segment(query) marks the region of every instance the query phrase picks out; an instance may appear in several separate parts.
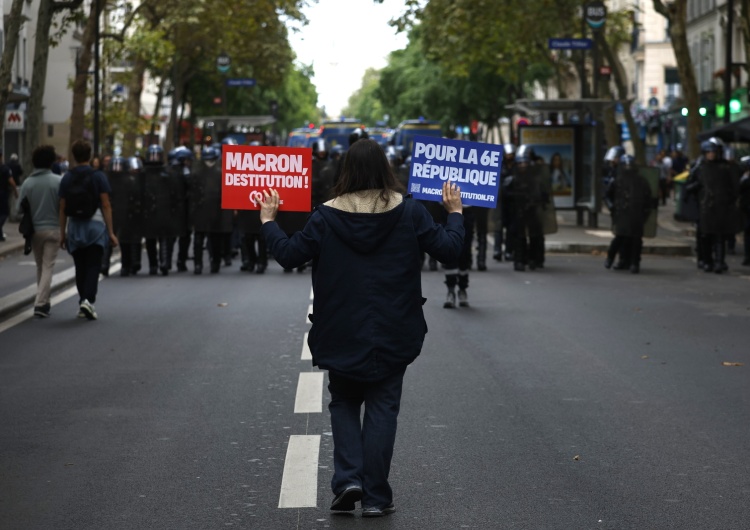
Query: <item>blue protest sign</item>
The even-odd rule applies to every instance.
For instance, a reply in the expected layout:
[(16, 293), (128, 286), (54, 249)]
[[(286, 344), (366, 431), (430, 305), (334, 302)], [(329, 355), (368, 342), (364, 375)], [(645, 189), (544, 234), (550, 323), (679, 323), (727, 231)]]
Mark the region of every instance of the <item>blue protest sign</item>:
[(424, 136), (415, 136), (413, 145), (409, 175), (408, 191), (417, 199), (442, 202), (442, 184), (447, 181), (457, 184), (461, 189), (462, 203), (468, 206), (495, 207), (497, 203), (503, 148), (499, 145), (454, 140)]

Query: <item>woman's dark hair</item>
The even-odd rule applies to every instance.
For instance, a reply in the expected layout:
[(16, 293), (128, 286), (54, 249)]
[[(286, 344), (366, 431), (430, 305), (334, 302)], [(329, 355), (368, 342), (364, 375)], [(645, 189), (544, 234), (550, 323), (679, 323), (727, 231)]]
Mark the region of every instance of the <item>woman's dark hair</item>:
[(73, 155), (75, 161), (80, 164), (84, 164), (90, 162), (91, 158), (92, 151), (92, 147), (90, 143), (84, 140), (76, 140), (71, 147), (71, 151)]
[(34, 149), (32, 156), (32, 163), (34, 168), (43, 169), (51, 169), (57, 158), (57, 155), (53, 146), (49, 145), (41, 145)]
[(380, 196), (387, 204), (391, 192), (401, 193), (405, 191), (403, 187), (395, 177), (384, 151), (378, 143), (370, 139), (361, 139), (354, 143), (349, 149), (344, 157), (342, 171), (339, 179), (332, 191), (333, 197), (337, 197), (349, 193), (368, 190), (382, 190)]

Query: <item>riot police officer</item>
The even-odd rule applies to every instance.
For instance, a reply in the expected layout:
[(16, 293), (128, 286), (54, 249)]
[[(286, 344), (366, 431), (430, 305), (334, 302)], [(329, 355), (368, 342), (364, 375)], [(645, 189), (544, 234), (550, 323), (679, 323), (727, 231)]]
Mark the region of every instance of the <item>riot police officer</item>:
[(178, 246), (177, 260), (176, 264), (177, 272), (183, 272), (187, 271), (187, 266), (188, 254), (191, 241), (192, 227), (189, 219), (191, 178), (191, 171), (193, 156), (192, 151), (184, 146), (180, 146), (169, 152), (168, 157), (169, 164), (175, 177), (180, 184), (185, 199), (183, 202), (183, 210), (179, 215), (184, 216), (183, 229), (183, 233), (177, 237)]
[(192, 177), (189, 200), (192, 225), (194, 229), (193, 257), (195, 274), (201, 274), (203, 270), (203, 253), (204, 243), (208, 243), (211, 273), (219, 273), (222, 258), (226, 253), (230, 241), (233, 225), (233, 210), (221, 210), (221, 169), (219, 161), (221, 157), (220, 151), (213, 147), (207, 147), (202, 150), (201, 162)]
[(711, 138), (700, 145), (705, 160), (691, 174), (685, 187), (686, 195), (697, 195), (699, 202), (699, 221), (697, 225), (698, 251), (698, 261), (702, 262), (704, 271), (720, 274), (728, 269), (725, 259), (726, 253), (726, 239), (729, 234), (736, 234), (739, 222), (739, 213), (736, 207), (739, 190), (739, 179), (732, 167), (723, 158), (723, 142), (717, 138)]
[(750, 266), (750, 156), (746, 156), (741, 159), (741, 168), (743, 172), (739, 186), (739, 204), (740, 212), (743, 218), (743, 237), (744, 255), (743, 266)]
[[(509, 209), (510, 227), (509, 237), (513, 239), (513, 251), (514, 271), (525, 271), (527, 265), (531, 271), (543, 267), (545, 258), (545, 219), (548, 211), (555, 212), (551, 207), (552, 199), (542, 173), (546, 165), (537, 163), (532, 146), (522, 145), (517, 149), (515, 166), (513, 172), (503, 183), (503, 191), (507, 196), (507, 205)], [(552, 231), (556, 231), (556, 227)]]
[[(141, 268), (141, 248), (142, 232), (143, 164), (140, 158), (134, 156), (129, 158), (115, 157), (111, 159), (107, 171), (110, 184), (112, 188), (112, 205), (113, 227), (120, 243), (121, 261), (120, 276), (127, 276), (137, 274)], [(108, 263), (112, 250), (108, 250), (106, 258)]]
[[(508, 217), (509, 209), (505, 204), (505, 198), (501, 187), (496, 207), (493, 213), (494, 227), (494, 236), (493, 259), (497, 261), (503, 261), (503, 246), (505, 243), (505, 253), (506, 259), (512, 258), (512, 245), (509, 237), (503, 233), (507, 231), (511, 221)], [(508, 177), (512, 174), (514, 169), (516, 148), (514, 144), (510, 143), (503, 144), (503, 160), (501, 166), (500, 180), (501, 184)]]
[(653, 200), (651, 190), (647, 181), (638, 171), (633, 157), (626, 154), (620, 157), (620, 166), (615, 179), (611, 181), (605, 193), (605, 202), (612, 215), (612, 230), (615, 236), (610, 244), (605, 262), (605, 268), (611, 268), (618, 251), (620, 255), (620, 260), (614, 269), (622, 269), (629, 268), (632, 273), (636, 274), (640, 272), (640, 264), (643, 245), (644, 226), (653, 208)]

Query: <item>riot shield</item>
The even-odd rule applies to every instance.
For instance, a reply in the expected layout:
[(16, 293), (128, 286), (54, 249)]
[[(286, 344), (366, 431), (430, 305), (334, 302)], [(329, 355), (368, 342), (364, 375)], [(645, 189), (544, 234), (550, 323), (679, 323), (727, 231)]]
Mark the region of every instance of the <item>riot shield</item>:
[[(646, 233), (646, 225), (653, 214), (653, 198), (651, 185), (643, 174), (643, 169), (633, 167), (629, 168), (620, 166), (618, 170), (615, 181), (614, 211), (612, 221), (612, 230), (615, 235), (630, 237), (654, 237), (656, 229), (655, 216), (651, 231)], [(658, 171), (656, 177), (656, 186), (658, 186)]]
[(708, 235), (721, 235), (736, 234), (739, 224), (739, 217), (736, 204), (738, 181), (729, 164), (725, 162), (705, 162), (700, 169), (699, 179), (701, 184), (700, 195), (700, 211), (701, 231)]
[(542, 199), (541, 211), (543, 231), (544, 235), (557, 233), (558, 227), (555, 207), (554, 202), (552, 180), (548, 164), (535, 165), (538, 169), (539, 187)]
[[(640, 174), (642, 175), (649, 187), (652, 199), (655, 199), (659, 197), (659, 183), (660, 169), (655, 167), (644, 167), (639, 169)], [(658, 208), (658, 200), (654, 200), (650, 212), (643, 229), (643, 238), (652, 238), (656, 237), (657, 230)]]
[(169, 171), (165, 166), (147, 166), (144, 172), (144, 201), (143, 232), (145, 238), (172, 237), (179, 237), (186, 231), (186, 194), (184, 178), (173, 171)]
[(232, 233), (233, 210), (221, 210), (221, 172), (219, 164), (211, 166), (204, 164), (199, 166), (192, 176), (189, 196), (190, 216), (190, 222), (196, 232), (209, 233)]

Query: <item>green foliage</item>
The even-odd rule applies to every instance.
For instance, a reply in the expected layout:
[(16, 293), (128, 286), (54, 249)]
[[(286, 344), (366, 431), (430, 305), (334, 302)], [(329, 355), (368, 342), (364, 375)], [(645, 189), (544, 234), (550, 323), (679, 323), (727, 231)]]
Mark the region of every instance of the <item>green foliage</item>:
[(368, 126), (375, 126), (377, 122), (383, 121), (384, 117), (383, 105), (380, 100), (376, 95), (380, 82), (380, 72), (370, 67), (365, 73), (362, 80), (362, 87), (349, 97), (348, 104), (342, 111), (342, 115), (349, 116), (356, 116)]

